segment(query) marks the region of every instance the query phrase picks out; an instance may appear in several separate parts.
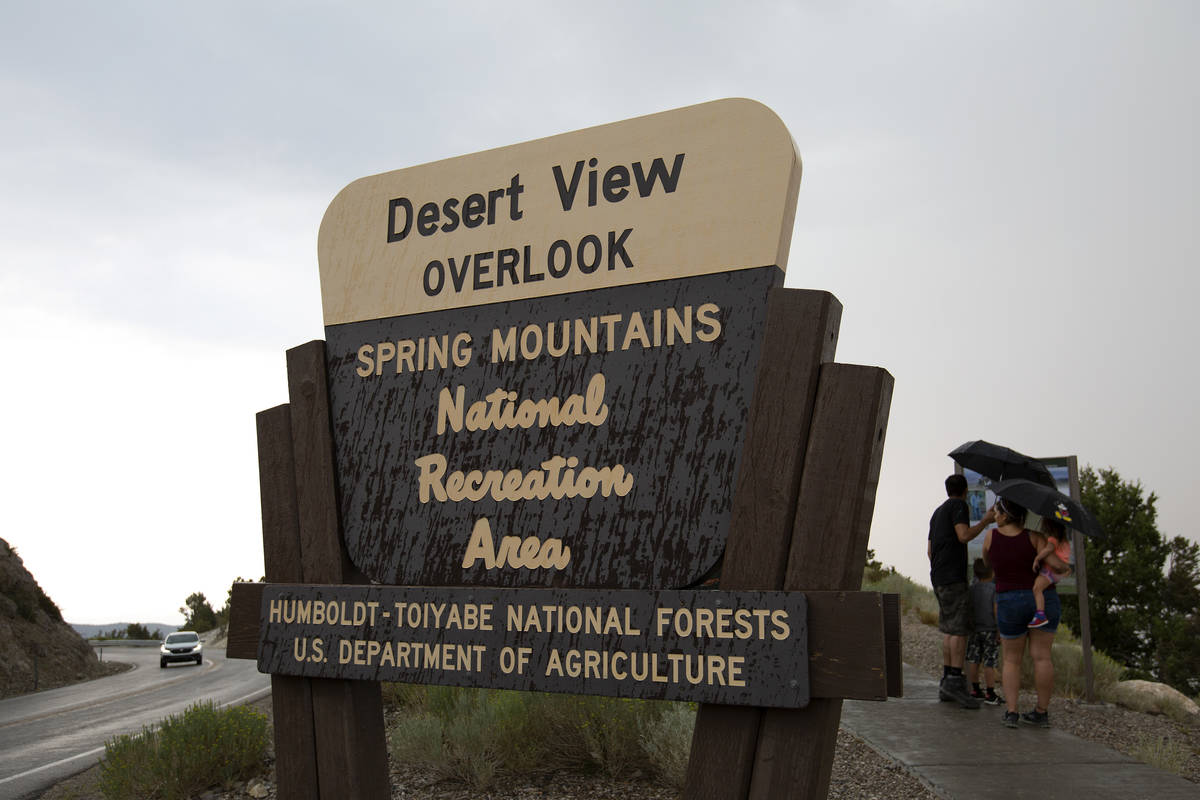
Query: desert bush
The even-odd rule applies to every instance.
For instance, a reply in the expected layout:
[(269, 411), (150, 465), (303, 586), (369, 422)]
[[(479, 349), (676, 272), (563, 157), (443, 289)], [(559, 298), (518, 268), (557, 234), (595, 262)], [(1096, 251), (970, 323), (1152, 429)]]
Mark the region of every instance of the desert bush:
[(1146, 735), (1141, 735), (1131, 754), (1140, 761), (1151, 766), (1177, 774), (1183, 775), (1185, 766), (1191, 756), (1191, 751), (1187, 746), (1171, 738)]
[[(650, 731), (656, 731), (658, 719), (677, 704), (613, 698), (429, 686), (387, 690), (394, 707), (404, 709), (388, 737), (392, 758), (421, 766), (445, 778), (458, 780), (480, 790), (490, 787), (499, 775), (525, 775), (569, 771), (599, 771), (612, 776), (663, 772), (658, 763), (669, 763), (664, 751), (651, 753), (645, 745)], [(683, 758), (690, 743), (690, 733)]]
[[(1052, 661), (1055, 672), (1054, 694), (1078, 699), (1086, 694), (1086, 678), (1083, 667), (1082, 645), (1071, 630), (1060, 623), (1052, 649)], [(1126, 668), (1099, 650), (1093, 649), (1092, 658), (1094, 685), (1097, 695), (1101, 695), (1123, 678)], [(1027, 648), (1022, 665), (1022, 686), (1030, 689), (1034, 687), (1032, 659)]]
[(656, 771), (669, 785), (682, 789), (685, 781), (696, 717), (696, 705), (685, 703), (676, 703), (670, 705), (659, 717), (645, 720), (639, 741)]
[(212, 701), (194, 704), (181, 714), (169, 717), (157, 728), (144, 728), (141, 734), (117, 736), (105, 743), (105, 754), (101, 762), (99, 783), (101, 792), (107, 800), (139, 800), (143, 799), (182, 800), (214, 785), (228, 788), (236, 780), (250, 776), (261, 768), (268, 741), (266, 717), (245, 705), (219, 710)]
[[(1055, 694), (1071, 697), (1082, 697), (1086, 691), (1081, 644), (1072, 631), (1064, 624), (1060, 624), (1052, 650), (1052, 657), (1055, 669)], [(915, 583), (900, 573), (883, 569), (878, 581), (864, 581), (862, 590), (900, 594), (902, 613), (914, 610), (925, 625), (935, 626), (938, 621), (938, 607), (936, 598), (931, 590)], [(1101, 696), (1125, 677), (1127, 672), (1126, 667), (1099, 650), (1093, 649), (1092, 656), (1094, 683), (1097, 694)], [(1022, 668), (1022, 687), (1033, 688), (1032, 661), (1027, 651)]]
[(385, 708), (396, 710), (418, 708), (424, 708), (425, 698), (430, 687), (422, 685), (390, 682), (382, 682), (381, 687), (382, 702)]
[(893, 571), (883, 573), (877, 581), (864, 581), (861, 588), (865, 591), (899, 594), (901, 604), (901, 613), (905, 614), (912, 610), (916, 611), (926, 624), (936, 624), (938, 609), (937, 601), (932, 590), (918, 584), (898, 572)]

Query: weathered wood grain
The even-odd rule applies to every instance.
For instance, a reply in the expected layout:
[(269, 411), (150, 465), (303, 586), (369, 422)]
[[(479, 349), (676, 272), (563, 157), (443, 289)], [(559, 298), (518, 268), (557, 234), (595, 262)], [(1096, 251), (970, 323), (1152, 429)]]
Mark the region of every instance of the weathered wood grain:
[(239, 583), (232, 584), (230, 602), (230, 613), (228, 625), (226, 657), (240, 659), (257, 659), (261, 617), (260, 613), (262, 593), (265, 583)]
[(825, 591), (804, 593), (809, 601), (810, 695), (815, 698), (882, 700), (886, 698), (886, 658), (884, 646), (884, 617), (882, 597), (879, 593)]
[(884, 619), (887, 690), (888, 697), (903, 697), (903, 672), (901, 610), (900, 598), (898, 594), (886, 593), (882, 595), (884, 604)]
[[(361, 577), (350, 562), (340, 531), (326, 370), (324, 341), (317, 340), (286, 351), (302, 571), (305, 582), (356, 583)], [(378, 683), (337, 680), (313, 680), (311, 684), (316, 736), (317, 776), (322, 799), (382, 800), (391, 796), (380, 688)]]
[(287, 351), (287, 364), (298, 515), (303, 581), (310, 583), (329, 583), (354, 582), (348, 579), (354, 571), (341, 541), (338, 511), (329, 400), (325, 379), (325, 349), (323, 340), (316, 340)]
[[(265, 578), (271, 582), (302, 578), (299, 531), (290, 409), (286, 404), (258, 413), (256, 420), (258, 447)], [(280, 797), (301, 800), (318, 800), (318, 787), (315, 730), (312, 708), (311, 680), (272, 675), (272, 697), (276, 758), (279, 765), (277, 782)], [(241, 634), (241, 620), (254, 620), (253, 642), (248, 647), (257, 659), (261, 596), (261, 585), (257, 597), (249, 597), (242, 583), (231, 600), (230, 645), (236, 657), (249, 637)]]
[(819, 291), (776, 289), (770, 293), (767, 322), (738, 478), (736, 484), (729, 534), (720, 585), (729, 589), (777, 589), (783, 586), (805, 451), (811, 426), (820, 365), (833, 359), (842, 306), (832, 295)]
[[(821, 369), (819, 388), (803, 470), (784, 588), (790, 590), (829, 589), (854, 589), (860, 585), (879, 474), (893, 384), (890, 374), (878, 368), (826, 363)], [(753, 800), (778, 800), (788, 798), (824, 798), (827, 794), (842, 700), (838, 699), (817, 700), (804, 710), (769, 709), (763, 715), (749, 795)], [(885, 665), (875, 677), (878, 700), (887, 697), (883, 628), (883, 602), (878, 594), (878, 635), (871, 660)]]
[[(766, 327), (737, 481), (721, 579), (722, 587), (733, 589), (782, 589), (800, 481), (800, 475), (814, 407), (820, 364), (833, 359), (842, 307), (830, 293), (816, 291), (777, 289), (770, 292)], [(744, 754), (754, 752), (763, 710), (756, 708), (700, 708), (693, 739), (684, 795), (691, 800), (742, 800), (748, 791), (753, 763)]]
[[(658, 589), (694, 585), (722, 556), (771, 287), (782, 283), (782, 270), (768, 266), (670, 281), (502, 303), (333, 326), (327, 333), (326, 353), (343, 535), (355, 564), (384, 585), (585, 586), (595, 588)], [(553, 502), (504, 499), (487, 490), (466, 501), (421, 501), (421, 459), (443, 458), (446, 471), (517, 468), (532, 477), (553, 453), (579, 459), (579, 471), (617, 465), (636, 481), (634, 491), (573, 496), (572, 489)], [(472, 430), (470, 408), (500, 387), (511, 390), (514, 402), (571, 402), (570, 396), (600, 399), (604, 422), (537, 426), (498, 424)], [(497, 544), (503, 535), (561, 537), (576, 555), (553, 569), (490, 569), (481, 558), (464, 565), (464, 543), (484, 518)], [(533, 332), (547, 345), (563, 336), (579, 345), (561, 357), (500, 356), (505, 330), (516, 349), (516, 331)], [(364, 379), (363, 343), (415, 342), (419, 354), (381, 363)], [(471, 348), (431, 369), (420, 369), (442, 330), (453, 353), (453, 341), (466, 336)], [(468, 423), (453, 422), (443, 398), (443, 390), (461, 396)], [(601, 318), (598, 347), (575, 337)], [(624, 332), (630, 319), (642, 320), (631, 332), (646, 331), (631, 339)], [(705, 335), (710, 318), (717, 336)]]

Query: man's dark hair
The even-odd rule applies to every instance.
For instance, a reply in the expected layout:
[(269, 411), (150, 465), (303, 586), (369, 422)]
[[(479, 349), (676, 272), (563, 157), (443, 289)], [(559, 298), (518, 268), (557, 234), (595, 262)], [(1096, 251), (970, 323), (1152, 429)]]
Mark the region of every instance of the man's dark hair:
[(962, 475), (956, 474), (951, 474), (945, 481), (946, 490), (948, 497), (961, 497), (967, 490), (967, 481)]

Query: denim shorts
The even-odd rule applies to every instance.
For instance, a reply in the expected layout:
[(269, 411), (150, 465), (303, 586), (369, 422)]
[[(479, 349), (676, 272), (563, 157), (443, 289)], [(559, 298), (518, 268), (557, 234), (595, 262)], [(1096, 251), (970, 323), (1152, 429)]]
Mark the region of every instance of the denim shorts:
[[(1013, 639), (1026, 635), (1029, 631), (1028, 624), (1035, 614), (1036, 606), (1032, 589), (1003, 591), (997, 594), (997, 625), (1000, 638)], [(1056, 632), (1061, 616), (1061, 606), (1055, 587), (1049, 587), (1044, 591), (1045, 611), (1049, 624), (1037, 629), (1050, 633)]]

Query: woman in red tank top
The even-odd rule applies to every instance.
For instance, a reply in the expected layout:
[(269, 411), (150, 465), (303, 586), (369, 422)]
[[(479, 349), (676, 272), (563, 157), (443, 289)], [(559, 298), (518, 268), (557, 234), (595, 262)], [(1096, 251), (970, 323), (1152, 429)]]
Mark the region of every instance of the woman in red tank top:
[[(1047, 708), (1055, 685), (1051, 650), (1061, 612), (1058, 596), (1053, 587), (1045, 592), (1046, 616), (1050, 622), (1041, 628), (1028, 629), (1028, 623), (1036, 607), (1032, 587), (1037, 575), (1035, 564), (1040, 546), (1045, 543), (1042, 535), (1024, 528), (1026, 510), (1013, 502), (1000, 497), (995, 506), (997, 527), (987, 532), (983, 547), (983, 557), (995, 573), (998, 632), (1001, 638), (1003, 657), (1002, 681), (1007, 707), (1003, 721), (1007, 727), (1016, 727), (1020, 721), (1042, 727), (1049, 727)], [(1027, 643), (1033, 660), (1037, 705), (1033, 711), (1018, 715), (1021, 664)]]

